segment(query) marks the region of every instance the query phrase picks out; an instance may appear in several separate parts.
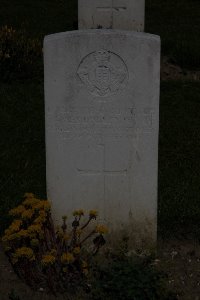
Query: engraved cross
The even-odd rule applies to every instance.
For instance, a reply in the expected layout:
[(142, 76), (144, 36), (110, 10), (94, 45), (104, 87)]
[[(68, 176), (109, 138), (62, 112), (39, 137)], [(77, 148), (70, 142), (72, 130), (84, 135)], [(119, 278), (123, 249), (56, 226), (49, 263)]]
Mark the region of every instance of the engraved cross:
[(108, 5), (100, 6), (96, 8), (98, 12), (105, 12), (110, 13), (111, 22), (110, 27), (111, 28), (112, 28), (113, 22), (114, 13), (117, 12), (123, 12), (127, 10), (127, 7), (124, 5), (119, 6), (114, 4), (114, 0), (112, 0), (110, 5)]
[(80, 175), (88, 176), (92, 176), (97, 175), (103, 176), (104, 195), (104, 199), (105, 199), (106, 189), (106, 176), (109, 175), (122, 175), (126, 176), (128, 171), (127, 168), (123, 169), (119, 168), (120, 169), (115, 168), (115, 170), (108, 170), (110, 169), (106, 167), (106, 149), (105, 144), (102, 144), (98, 146), (101, 146), (103, 150), (103, 163), (102, 168), (96, 170), (92, 170), (89, 168), (87, 169), (77, 168), (77, 172), (78, 171)]

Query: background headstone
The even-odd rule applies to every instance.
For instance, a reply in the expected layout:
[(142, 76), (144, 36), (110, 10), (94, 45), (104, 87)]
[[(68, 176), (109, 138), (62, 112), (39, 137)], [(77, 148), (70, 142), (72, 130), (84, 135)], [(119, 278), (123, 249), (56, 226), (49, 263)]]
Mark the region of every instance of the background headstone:
[(70, 213), (75, 209), (97, 209), (102, 219), (107, 222), (110, 230), (123, 229), (138, 233), (141, 239), (144, 233), (153, 241), (156, 237), (157, 193), (158, 128), (159, 124), (159, 81), (160, 59), (160, 42), (159, 37), (149, 34), (123, 31), (101, 30), (87, 30), (62, 33), (46, 36), (44, 43), (46, 130), (47, 181), (48, 197), (52, 202), (55, 219), (59, 220), (62, 215)]
[(144, 31), (144, 26), (145, 4), (145, 0), (78, 0), (78, 15), (79, 29), (95, 29), (99, 28), (114, 29), (118, 29), (138, 31)]

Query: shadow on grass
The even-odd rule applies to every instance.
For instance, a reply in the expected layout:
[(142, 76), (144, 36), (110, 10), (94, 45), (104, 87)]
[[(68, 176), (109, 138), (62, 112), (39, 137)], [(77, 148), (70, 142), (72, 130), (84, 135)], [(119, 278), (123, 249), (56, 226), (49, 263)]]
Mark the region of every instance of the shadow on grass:
[(200, 87), (199, 83), (185, 82), (171, 82), (162, 83), (161, 88), (160, 123), (159, 161), (159, 230), (162, 235), (168, 234), (173, 235), (182, 233), (186, 237), (192, 234), (199, 236), (200, 200), (200, 166), (199, 153), (200, 145), (199, 126), (200, 104)]
[(4, 216), (1, 226), (1, 231), (8, 225), (9, 217), (7, 217), (8, 210), (20, 203), (25, 192), (33, 192), (41, 197), (46, 197), (45, 186), (45, 149), (44, 126), (44, 107), (43, 86), (43, 82), (37, 84), (32, 82), (16, 83), (9, 84), (0, 84), (0, 89), (1, 109), (0, 113), (1, 135), (0, 146), (1, 150), (0, 155), (1, 155), (0, 166), (1, 174), (0, 193), (1, 197), (0, 206), (0, 214)]

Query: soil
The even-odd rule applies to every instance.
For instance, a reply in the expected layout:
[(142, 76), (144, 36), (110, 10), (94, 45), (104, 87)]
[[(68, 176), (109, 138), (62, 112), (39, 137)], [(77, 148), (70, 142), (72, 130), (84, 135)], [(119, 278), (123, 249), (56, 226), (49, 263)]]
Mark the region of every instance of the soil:
[[(159, 240), (158, 243), (158, 249), (157, 258), (153, 263), (168, 275), (167, 283), (170, 289), (171, 290), (176, 293), (178, 300), (200, 300), (200, 244), (194, 240), (188, 241), (181, 241), (177, 240), (163, 241)], [(38, 291), (34, 291), (24, 284), (13, 271), (11, 266), (8, 261), (1, 248), (0, 251), (0, 300), (25, 300), (29, 299), (34, 300), (70, 300), (67, 295), (59, 295), (57, 298), (51, 295), (47, 295), (42, 289)], [(8, 297), (13, 288), (16, 298)]]
[(166, 241), (159, 241), (158, 248), (158, 259), (154, 262), (159, 265), (160, 269), (166, 272), (168, 276), (168, 285), (171, 290), (176, 293), (177, 299), (184, 300), (200, 300), (200, 243), (194, 240), (189, 241), (185, 240), (186, 241), (173, 240), (169, 241), (165, 240)]

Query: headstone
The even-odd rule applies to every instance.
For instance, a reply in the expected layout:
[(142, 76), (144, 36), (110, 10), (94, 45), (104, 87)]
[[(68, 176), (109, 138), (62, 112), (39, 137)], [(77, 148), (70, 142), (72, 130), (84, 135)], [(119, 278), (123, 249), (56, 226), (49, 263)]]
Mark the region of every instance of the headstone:
[(53, 210), (55, 219), (59, 221), (62, 215), (70, 213), (75, 209), (97, 209), (102, 220), (108, 224), (110, 231), (115, 232), (120, 229), (136, 233), (141, 237), (146, 234), (148, 239), (156, 241), (157, 182), (159, 107), (159, 87), (160, 41), (158, 36), (142, 33), (124, 31), (100, 30), (83, 30), (50, 35), (45, 37), (44, 46), (46, 126), (46, 145), (47, 183), (48, 197), (52, 202)]
[(95, 29), (99, 28), (112, 29), (118, 29), (138, 31), (144, 31), (144, 24), (145, 4), (145, 0), (79, 0), (78, 9), (79, 29)]

